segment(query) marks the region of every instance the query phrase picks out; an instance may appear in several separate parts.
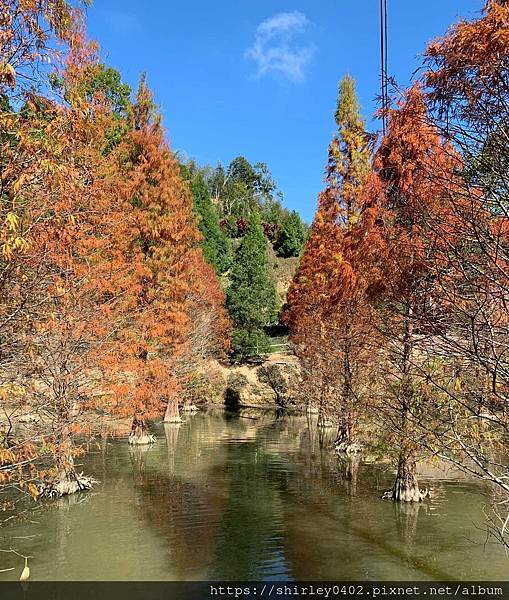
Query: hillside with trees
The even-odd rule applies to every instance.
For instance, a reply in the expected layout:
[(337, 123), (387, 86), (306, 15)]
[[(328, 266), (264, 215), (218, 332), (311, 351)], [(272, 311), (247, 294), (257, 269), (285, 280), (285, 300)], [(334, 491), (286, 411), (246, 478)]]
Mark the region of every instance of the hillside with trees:
[(193, 161), (181, 166), (182, 175), (189, 183), (193, 198), (194, 209), (202, 236), (202, 249), (205, 259), (214, 269), (227, 293), (227, 309), (234, 326), (232, 341), (232, 357), (236, 360), (267, 354), (270, 350), (269, 329), (279, 323), (280, 310), (285, 302), (289, 283), (295, 271), (307, 234), (307, 227), (296, 211), (290, 211), (282, 205), (282, 196), (266, 164), (260, 163), (253, 166), (244, 157), (239, 156), (225, 169), (220, 165), (215, 168), (197, 166)]

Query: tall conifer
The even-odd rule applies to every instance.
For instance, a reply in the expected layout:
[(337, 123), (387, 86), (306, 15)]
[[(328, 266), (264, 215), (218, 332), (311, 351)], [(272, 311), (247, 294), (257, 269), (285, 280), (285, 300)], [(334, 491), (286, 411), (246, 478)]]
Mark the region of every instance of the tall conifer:
[(274, 321), (277, 311), (277, 298), (274, 284), (270, 277), (268, 269), (267, 241), (263, 231), (258, 213), (254, 211), (250, 217), (248, 231), (235, 253), (233, 266), (231, 270), (231, 282), (227, 294), (227, 308), (235, 327), (232, 345), (234, 351), (239, 357), (259, 354), (267, 349), (269, 339), (263, 329)]
[(229, 265), (229, 245), (226, 236), (220, 226), (218, 213), (211, 200), (209, 191), (205, 180), (202, 173), (198, 172), (190, 179), (190, 186), (193, 197), (194, 210), (197, 215), (199, 228), (203, 237), (202, 244), (202, 249), (205, 260), (214, 267), (216, 274), (220, 275), (226, 271)]
[(299, 268), (289, 292), (287, 319), (291, 329), (292, 337), (304, 366), (305, 372), (313, 373), (313, 380), (318, 381), (320, 416), (319, 425), (325, 425), (335, 415), (339, 421), (338, 441), (346, 449), (352, 447), (356, 426), (356, 411), (354, 407), (355, 363), (359, 357), (362, 337), (357, 332), (363, 320), (360, 315), (359, 289), (360, 283), (356, 276), (354, 259), (349, 249), (349, 234), (360, 216), (360, 194), (369, 170), (370, 150), (355, 90), (355, 82), (349, 75), (340, 80), (335, 118), (337, 129), (329, 148), (325, 190), (320, 194), (318, 208)]

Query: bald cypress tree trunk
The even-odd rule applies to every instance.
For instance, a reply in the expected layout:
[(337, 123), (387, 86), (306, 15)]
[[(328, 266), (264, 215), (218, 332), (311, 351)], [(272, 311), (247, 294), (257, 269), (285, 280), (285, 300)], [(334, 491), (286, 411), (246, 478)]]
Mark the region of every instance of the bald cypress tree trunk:
[(330, 413), (327, 394), (325, 385), (322, 385), (319, 404), (318, 415), (317, 427), (323, 429), (332, 427), (332, 423), (330, 419)]
[(420, 491), (417, 478), (417, 462), (416, 458), (417, 450), (416, 444), (412, 441), (411, 412), (414, 399), (414, 393), (411, 376), (413, 347), (413, 336), (412, 307), (406, 303), (404, 315), (403, 350), (401, 369), (402, 373), (402, 381), (400, 391), (401, 415), (400, 448), (396, 478), (393, 489), (384, 496), (398, 502), (418, 502), (423, 500), (425, 494)]
[(62, 428), (57, 440), (55, 459), (55, 468), (56, 474), (42, 485), (40, 489), (40, 493), (41, 497), (60, 497), (91, 489), (94, 483), (97, 483), (94, 479), (77, 473), (74, 462), (74, 449), (69, 426), (66, 423)]
[(183, 421), (180, 415), (177, 398), (172, 397), (168, 399), (164, 420), (165, 423), (179, 423)]
[(415, 450), (408, 444), (403, 444), (401, 448), (398, 463), (398, 467), (396, 479), (392, 491), (392, 500), (399, 502), (419, 502), (423, 500), (424, 494), (420, 491), (416, 474), (416, 461)]
[(147, 445), (151, 444), (155, 442), (155, 438), (149, 433), (147, 425), (145, 419), (142, 417), (134, 416), (132, 424), (131, 431), (128, 442), (131, 445)]
[(351, 359), (350, 328), (346, 324), (345, 331), (345, 340), (343, 350), (343, 383), (340, 419), (337, 437), (335, 444), (336, 450), (348, 454), (355, 454), (360, 452), (360, 447), (357, 443), (357, 415), (354, 406), (353, 377), (351, 366)]

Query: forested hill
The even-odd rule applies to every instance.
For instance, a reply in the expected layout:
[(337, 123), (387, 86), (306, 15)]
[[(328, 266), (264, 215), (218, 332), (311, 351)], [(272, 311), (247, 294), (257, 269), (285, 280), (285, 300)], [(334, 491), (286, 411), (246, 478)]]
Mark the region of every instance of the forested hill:
[(213, 265), (218, 275), (226, 273), (232, 267), (233, 256), (238, 243), (247, 233), (250, 219), (253, 213), (258, 213), (264, 235), (279, 258), (294, 258), (300, 256), (307, 231), (307, 227), (296, 211), (291, 211), (283, 206), (282, 200), (283, 196), (265, 163), (250, 164), (248, 160), (242, 156), (237, 156), (226, 169), (220, 164), (215, 168), (208, 166), (200, 167), (193, 161), (183, 164), (181, 168), (183, 177), (190, 182), (194, 203), (194, 208), (203, 237), (202, 247), (206, 260)]
[(237, 156), (225, 169), (222, 165), (201, 167), (192, 161), (181, 165), (182, 177), (189, 182), (193, 198), (194, 209), (202, 236), (202, 248), (204, 257), (214, 268), (227, 294), (226, 306), (234, 327), (232, 338), (233, 358), (241, 358), (265, 352), (271, 344), (266, 328), (280, 323), (280, 315), (290, 283), (295, 273), (307, 234), (308, 228), (297, 212), (289, 210), (283, 206), (281, 193), (266, 164), (260, 163), (253, 165), (243, 156)]

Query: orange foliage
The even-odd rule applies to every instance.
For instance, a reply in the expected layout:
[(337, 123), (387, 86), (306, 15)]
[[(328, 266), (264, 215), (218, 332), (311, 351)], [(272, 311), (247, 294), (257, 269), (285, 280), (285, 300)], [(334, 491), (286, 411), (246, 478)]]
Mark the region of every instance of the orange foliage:
[[(64, 97), (59, 103), (30, 93), (22, 112), (0, 112), (2, 193), (10, 200), (2, 203), (0, 242), (5, 266), (0, 277), (2, 349), (9, 348), (8, 359), (2, 360), (2, 383), (21, 389), (14, 411), (37, 415), (31, 431), (37, 446), (55, 457), (51, 478), (74, 477), (75, 437), (85, 433), (79, 413), (90, 408), (112, 409), (123, 415), (162, 416), (165, 401), (176, 396), (185, 377), (207, 356), (222, 353), (227, 346), (228, 324), (223, 305), (223, 295), (213, 271), (205, 263), (199, 245), (200, 239), (187, 184), (181, 180), (178, 164), (165, 141), (159, 117), (153, 118), (151, 98), (143, 83), (131, 117), (125, 116), (126, 134), (112, 150), (105, 135), (118, 124), (118, 117), (103, 95), (83, 96), (84, 84), (96, 59), (94, 47), (81, 40), (78, 27), (69, 22), (69, 32), (58, 31), (72, 45), (62, 76)], [(0, 471), (3, 482), (21, 480), (17, 465), (26, 463), (30, 482), (50, 472), (31, 470), (38, 457), (26, 445), (0, 433), (0, 449), (16, 453), (3, 456)], [(27, 69), (36, 59), (26, 51)], [(61, 15), (66, 24), (73, 11)], [(36, 6), (54, 6), (49, 0)], [(65, 10), (65, 2), (58, 2), (59, 10)], [(45, 420), (37, 419), (44, 410)]]
[(483, 101), (485, 114), (482, 120), (489, 120), (491, 111), (496, 108), (501, 99), (493, 92), (506, 84), (502, 75), (506, 67), (509, 50), (509, 4), (501, 0), (488, 0), (485, 5), (483, 18), (472, 21), (462, 21), (452, 27), (445, 36), (434, 41), (427, 48), (426, 55), (429, 69), (425, 75), (425, 84), (431, 88), (430, 99), (438, 105), (453, 105), (463, 117), (473, 110), (479, 115), (479, 102)]
[(178, 164), (166, 144), (158, 118), (152, 119), (150, 95), (143, 81), (139, 93), (134, 128), (113, 154), (114, 170), (109, 184), (123, 210), (124, 220), (115, 233), (114, 243), (120, 245), (127, 264), (126, 275), (129, 279), (123, 283), (121, 310), (125, 313), (126, 327), (117, 333), (117, 347), (109, 357), (110, 366), (125, 373), (124, 381), (114, 387), (116, 408), (123, 414), (140, 414), (146, 417), (161, 415), (163, 401), (175, 402), (182, 382), (179, 378), (183, 362), (199, 361), (201, 357), (193, 355), (192, 338), (193, 327), (205, 327), (200, 339), (204, 347), (199, 354), (204, 355), (224, 348), (228, 327), (223, 305), (223, 296), (215, 276), (205, 263), (199, 245), (200, 237), (192, 208), (192, 200), (187, 184), (181, 179)]
[(369, 165), (369, 151), (362, 121), (359, 115), (353, 80), (346, 78), (341, 82), (336, 117), (338, 132), (330, 144), (326, 178), (326, 187), (319, 197), (318, 207), (299, 267), (288, 294), (288, 307), (285, 317), (291, 331), (291, 337), (303, 367), (304, 374), (314, 388), (308, 398), (316, 397), (319, 401), (320, 423), (327, 421), (332, 414), (339, 415), (341, 440), (347, 443), (353, 442), (356, 418), (354, 407), (355, 377), (366, 345), (362, 340), (365, 334), (366, 314), (364, 310), (362, 280), (359, 276), (352, 236), (360, 215), (360, 194), (365, 182)]
[(362, 221), (358, 233), (360, 237), (357, 252), (364, 263), (366, 272), (370, 272), (370, 295), (386, 295), (403, 302), (416, 302), (415, 294), (423, 291), (427, 276), (433, 267), (438, 244), (448, 244), (457, 222), (450, 199), (458, 194), (462, 188), (459, 176), (453, 174), (462, 167), (461, 160), (452, 147), (444, 142), (435, 126), (429, 120), (423, 93), (417, 85), (406, 93), (403, 103), (388, 112), (388, 129), (375, 156), (373, 163), (374, 171), (364, 192), (364, 207)]

